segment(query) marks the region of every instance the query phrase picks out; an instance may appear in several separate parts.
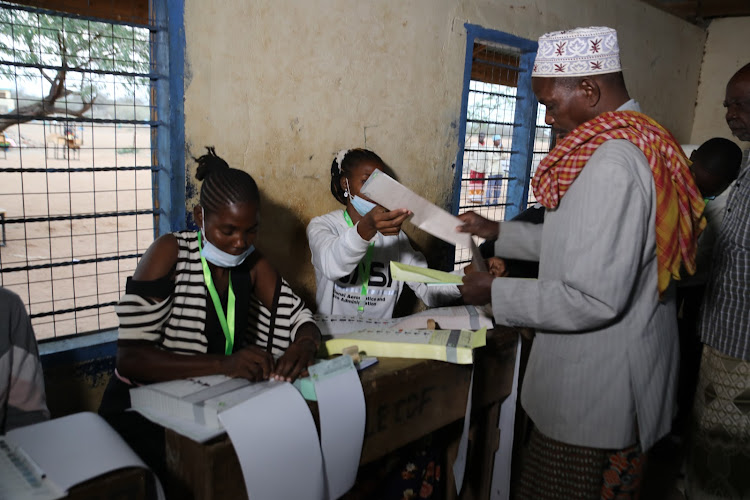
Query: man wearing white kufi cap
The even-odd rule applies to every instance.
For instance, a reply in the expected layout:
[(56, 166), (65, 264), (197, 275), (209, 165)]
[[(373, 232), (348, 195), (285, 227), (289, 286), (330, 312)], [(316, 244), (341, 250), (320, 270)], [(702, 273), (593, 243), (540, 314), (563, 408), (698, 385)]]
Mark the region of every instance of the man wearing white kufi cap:
[(616, 30), (594, 27), (544, 34), (540, 39), (532, 77), (532, 88), (540, 103), (546, 106), (546, 122), (560, 141), (538, 167), (532, 183), (536, 199), (547, 208), (543, 225), (511, 221), (496, 223), (471, 212), (459, 217), (465, 222), (458, 230), (496, 240), (496, 256), (540, 261), (539, 280), (494, 278), (485, 272), (466, 275), (462, 292), (465, 301), (474, 304), (491, 302), (497, 324), (532, 327), (537, 329), (523, 383), (522, 404), (535, 425), (520, 480), (518, 498), (631, 498), (638, 494), (645, 451), (669, 431), (673, 415), (678, 361), (678, 346), (673, 279), (678, 279), (681, 266), (694, 273), (695, 241), (700, 230), (703, 201), (688, 168), (688, 161), (670, 133), (640, 111), (638, 103), (630, 98), (622, 75)]

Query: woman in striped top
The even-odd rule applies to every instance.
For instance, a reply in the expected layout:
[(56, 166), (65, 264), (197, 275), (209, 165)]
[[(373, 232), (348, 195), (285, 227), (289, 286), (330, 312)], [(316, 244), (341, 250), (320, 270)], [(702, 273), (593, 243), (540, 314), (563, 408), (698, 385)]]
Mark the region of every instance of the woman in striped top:
[(254, 180), (246, 172), (231, 168), (208, 147), (209, 153), (198, 159), (197, 179), (203, 181), (199, 204), (194, 211), (195, 220), (202, 230), (167, 234), (156, 240), (142, 257), (116, 309), (120, 323), (115, 376), (108, 388), (100, 412), (121, 411), (130, 406), (127, 388), (135, 383), (145, 383), (215, 374), (245, 378), (254, 381), (270, 379), (294, 381), (312, 361), (321, 341), (321, 336), (310, 312), (268, 261), (252, 245), (257, 237), (259, 193)]

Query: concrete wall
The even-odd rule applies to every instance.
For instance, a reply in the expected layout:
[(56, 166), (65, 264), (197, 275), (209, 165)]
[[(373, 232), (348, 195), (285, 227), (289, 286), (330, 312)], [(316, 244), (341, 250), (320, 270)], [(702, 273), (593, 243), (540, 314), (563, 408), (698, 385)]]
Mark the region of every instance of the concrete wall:
[[(705, 31), (638, 1), (602, 2), (598, 0), (541, 0), (520, 2), (508, 0), (376, 0), (358, 3), (345, 0), (227, 0), (220, 2), (185, 0), (186, 65), (185, 92), (186, 141), (189, 155), (197, 156), (210, 144), (233, 166), (247, 170), (257, 179), (264, 197), (259, 248), (267, 252), (278, 268), (310, 300), (314, 294), (314, 280), (305, 230), (310, 218), (338, 207), (329, 190), (331, 160), (338, 149), (362, 146), (375, 150), (397, 172), (402, 182), (429, 199), (447, 206), (458, 144), (458, 131), (466, 41), (464, 23), (468, 22), (531, 39), (549, 31), (589, 25), (609, 25), (619, 30), (622, 58), (630, 93), (642, 102), (644, 110), (673, 130), (680, 141), (689, 140)], [(188, 182), (194, 182), (194, 165), (188, 160)], [(430, 240), (410, 230), (423, 247)]]
[(722, 105), (725, 95), (726, 83), (739, 68), (750, 62), (750, 17), (715, 19), (707, 29), (708, 35), (704, 53), (694, 121), (691, 136), (691, 143), (699, 144), (713, 137), (723, 137), (740, 142), (732, 136), (725, 120), (725, 110)]

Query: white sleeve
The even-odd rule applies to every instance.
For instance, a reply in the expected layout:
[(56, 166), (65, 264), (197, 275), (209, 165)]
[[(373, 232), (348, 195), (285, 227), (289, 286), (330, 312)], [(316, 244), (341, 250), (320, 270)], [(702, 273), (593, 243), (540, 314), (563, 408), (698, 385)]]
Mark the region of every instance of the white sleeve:
[(377, 232), (372, 241), (362, 239), (357, 230), (357, 225), (347, 228), (340, 235), (323, 217), (316, 217), (308, 224), (307, 235), (312, 256), (312, 262), (316, 270), (320, 272), (328, 279), (333, 281), (348, 275), (353, 271), (364, 256), (370, 243), (377, 237)]
[[(418, 282), (405, 282), (423, 302), (428, 307), (435, 307), (448, 305), (456, 301), (461, 295), (457, 286), (453, 285), (428, 286), (427, 284)], [(428, 265), (422, 253), (413, 249), (407, 237), (403, 233), (399, 235), (401, 248), (402, 262), (405, 264), (427, 268)], [(463, 270), (452, 273), (462, 275)]]
[(543, 224), (534, 224), (529, 222), (511, 221), (499, 222), (499, 234), (495, 244), (495, 255), (500, 257), (532, 261), (539, 261), (539, 257), (541, 248), (541, 239)]

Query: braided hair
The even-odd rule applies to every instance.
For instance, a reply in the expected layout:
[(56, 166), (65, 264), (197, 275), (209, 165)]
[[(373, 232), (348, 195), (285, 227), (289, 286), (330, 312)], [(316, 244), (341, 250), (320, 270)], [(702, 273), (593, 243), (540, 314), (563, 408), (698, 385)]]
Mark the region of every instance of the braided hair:
[(347, 204), (346, 196), (344, 195), (345, 191), (341, 186), (341, 181), (342, 176), (348, 175), (358, 166), (366, 162), (373, 163), (381, 169), (386, 171), (387, 167), (381, 158), (375, 153), (369, 150), (360, 148), (356, 148), (340, 153), (333, 161), (331, 167), (331, 191), (336, 200), (345, 205)]
[(238, 169), (232, 168), (220, 157), (216, 155), (214, 147), (207, 146), (207, 154), (194, 159), (198, 164), (196, 179), (203, 181), (200, 191), (199, 202), (206, 212), (214, 212), (229, 204), (240, 203), (257, 203), (259, 199), (259, 192), (256, 182), (248, 173)]

